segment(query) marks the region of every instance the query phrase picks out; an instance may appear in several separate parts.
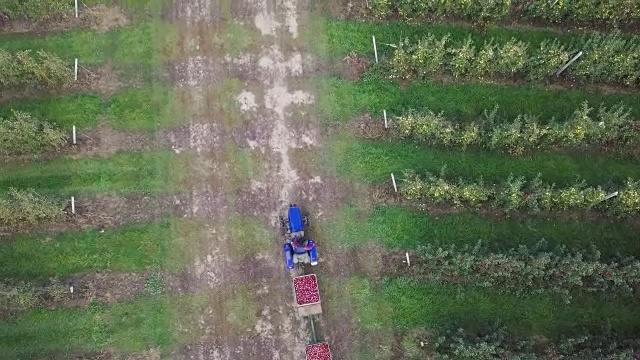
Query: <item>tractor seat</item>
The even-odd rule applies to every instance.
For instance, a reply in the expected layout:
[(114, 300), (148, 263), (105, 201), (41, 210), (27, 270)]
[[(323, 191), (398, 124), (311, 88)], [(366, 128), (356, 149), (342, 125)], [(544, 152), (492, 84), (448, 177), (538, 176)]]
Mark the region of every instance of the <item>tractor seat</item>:
[(302, 248), (293, 249), (294, 253), (299, 254), (303, 254), (307, 252), (307, 250), (305, 250), (305, 249), (301, 247)]

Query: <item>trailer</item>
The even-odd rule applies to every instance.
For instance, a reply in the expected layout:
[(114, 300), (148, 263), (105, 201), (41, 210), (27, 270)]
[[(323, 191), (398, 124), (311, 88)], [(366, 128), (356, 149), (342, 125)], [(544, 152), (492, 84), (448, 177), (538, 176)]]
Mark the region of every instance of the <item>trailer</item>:
[(302, 317), (315, 316), (322, 313), (321, 302), (316, 274), (308, 274), (310, 275), (305, 275), (294, 277), (293, 281), (294, 289), (294, 297), (298, 313)]
[(315, 320), (322, 312), (321, 301), (316, 274), (311, 274), (294, 277), (293, 281), (294, 289), (294, 296), (295, 302), (299, 316), (303, 318), (308, 318), (310, 322), (312, 333), (312, 339), (311, 344), (307, 345), (306, 350), (306, 360), (330, 360), (332, 359), (328, 343), (318, 342), (315, 327)]
[(329, 346), (327, 343), (316, 343), (307, 346), (306, 351), (306, 360), (332, 360), (332, 358)]

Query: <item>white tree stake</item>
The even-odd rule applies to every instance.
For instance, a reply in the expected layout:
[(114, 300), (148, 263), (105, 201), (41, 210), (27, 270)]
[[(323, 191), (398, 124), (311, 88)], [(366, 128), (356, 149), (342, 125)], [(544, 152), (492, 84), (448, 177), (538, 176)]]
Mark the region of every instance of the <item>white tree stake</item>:
[(408, 267), (410, 267), (410, 260), (408, 252), (406, 252), (406, 259)]
[(73, 294), (74, 290), (74, 289), (73, 285), (70, 285), (69, 288), (70, 293)]
[(78, 4), (78, 0), (75, 0), (75, 17), (78, 18), (79, 14)]
[(73, 195), (71, 198), (71, 210), (72, 214), (75, 214), (75, 199)]
[(389, 128), (388, 127), (388, 123), (386, 110), (387, 109), (383, 110), (384, 118), (385, 129)]
[(612, 198), (617, 196), (620, 193), (617, 191), (614, 192), (606, 195), (606, 196), (603, 201), (605, 201)]
[(557, 71), (556, 76), (558, 76), (565, 70), (574, 62), (581, 56), (583, 55), (583, 52), (581, 51), (568, 62), (559, 70)]
[(75, 58), (74, 74), (74, 78), (76, 82), (78, 79), (78, 58)]
[(76, 127), (77, 126), (73, 125), (72, 130), (72, 139), (73, 145), (76, 145), (77, 144), (76, 131)]
[(393, 173), (391, 173), (391, 176), (394, 189), (396, 193), (398, 192), (396, 182), (395, 177)]
[(375, 36), (372, 36), (374, 50), (375, 58), (376, 63), (378, 63), (378, 57), (376, 41)]

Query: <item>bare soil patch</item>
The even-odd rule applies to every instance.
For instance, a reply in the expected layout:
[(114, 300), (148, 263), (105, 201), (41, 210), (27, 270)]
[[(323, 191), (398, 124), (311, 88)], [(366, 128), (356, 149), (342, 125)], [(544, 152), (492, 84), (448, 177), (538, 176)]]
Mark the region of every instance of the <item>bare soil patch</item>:
[(85, 157), (108, 157), (120, 152), (131, 152), (146, 151), (169, 147), (170, 141), (170, 133), (156, 135), (145, 132), (137, 132), (133, 131), (125, 132), (116, 130), (103, 124), (94, 129), (83, 131), (78, 130), (76, 137), (76, 145), (72, 144), (71, 133), (64, 147), (56, 151), (51, 151), (46, 153), (33, 155), (24, 155), (0, 156), (0, 163), (8, 163), (27, 162), (35, 160), (52, 160), (57, 158), (66, 157), (76, 158)]
[(107, 6), (102, 4), (83, 7), (79, 10), (79, 17), (75, 18), (72, 12), (75, 11), (71, 8), (69, 14), (58, 19), (44, 22), (34, 22), (26, 20), (12, 20), (0, 18), (0, 33), (40, 33), (56, 31), (62, 31), (80, 27), (90, 29), (101, 32), (106, 32), (112, 29), (129, 25), (131, 22), (131, 18), (121, 7), (114, 5)]
[(45, 358), (41, 358), (41, 360), (105, 360), (158, 360), (162, 359), (162, 352), (158, 349), (151, 349), (143, 352), (124, 354), (121, 352), (114, 349), (106, 349), (99, 352), (91, 353), (82, 353), (76, 352), (69, 356), (61, 357), (63, 356), (50, 356)]
[[(55, 309), (62, 307), (87, 307), (93, 302), (107, 305), (131, 299), (145, 290), (145, 283), (150, 275), (149, 271), (138, 273), (96, 273), (62, 279), (53, 279), (35, 284), (29, 288), (35, 296), (35, 308)], [(16, 315), (16, 312), (9, 309), (1, 309), (0, 314), (1, 319)], [(13, 284), (9, 283), (4, 285), (11, 289)]]
[(37, 225), (26, 228), (0, 228), (0, 236), (4, 239), (11, 239), (13, 235), (20, 233), (57, 232), (86, 229), (90, 228), (103, 229), (116, 227), (135, 222), (147, 222), (164, 218), (172, 215), (185, 217), (183, 205), (187, 196), (183, 194), (170, 194), (158, 196), (134, 195), (124, 197), (109, 193), (75, 198), (75, 215), (71, 214), (70, 200), (65, 209), (65, 215), (62, 221), (55, 223)]

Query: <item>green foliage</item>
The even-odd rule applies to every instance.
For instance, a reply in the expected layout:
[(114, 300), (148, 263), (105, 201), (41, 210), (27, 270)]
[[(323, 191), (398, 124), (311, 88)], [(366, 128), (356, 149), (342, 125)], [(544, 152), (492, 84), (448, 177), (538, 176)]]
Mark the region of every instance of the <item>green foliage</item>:
[(485, 187), (482, 180), (474, 182), (466, 180), (451, 181), (447, 180), (443, 171), (438, 177), (428, 173), (423, 178), (411, 171), (405, 173), (404, 185), (401, 189), (403, 196), (409, 201), (429, 201), (435, 203), (444, 203), (474, 207), (489, 206), (502, 209), (506, 212), (517, 211), (547, 211), (570, 210), (582, 211), (587, 210), (599, 210), (614, 213), (622, 216), (640, 213), (640, 182), (629, 179), (624, 186), (616, 189), (620, 194), (616, 197), (605, 201), (606, 191), (600, 187), (588, 187), (584, 181), (575, 181), (573, 185), (563, 188), (556, 188), (555, 184), (547, 184), (540, 181), (540, 176), (530, 181), (526, 181), (524, 177), (515, 177), (511, 174), (504, 182)]
[[(511, 335), (503, 328), (492, 328), (477, 334), (466, 333), (462, 328), (455, 331), (442, 331), (432, 335), (433, 341), (422, 339), (420, 341), (431, 343), (434, 353), (431, 358), (438, 360), (459, 359), (479, 360), (502, 359), (532, 360), (537, 359), (600, 359), (604, 360), (631, 359), (639, 345), (637, 340), (621, 339), (609, 330), (603, 334), (582, 336), (574, 338), (562, 337), (558, 341), (541, 343), (535, 338), (520, 340)], [(544, 352), (540, 351), (542, 346)]]
[(34, 21), (45, 21), (60, 17), (67, 15), (71, 15), (73, 10), (73, 2), (68, 0), (3, 0), (0, 4), (0, 16), (3, 15), (13, 20), (28, 19)]
[(510, 13), (512, 0), (484, 0), (480, 1), (456, 0), (452, 1), (432, 0), (402, 0), (398, 1), (380, 0), (371, 0), (369, 8), (373, 15), (379, 18), (387, 18), (396, 13), (406, 20), (424, 17), (427, 13), (435, 17), (448, 16), (469, 18), (475, 20), (498, 20), (505, 17)]
[(165, 284), (161, 274), (155, 272), (149, 276), (145, 283), (145, 289), (150, 295), (155, 296), (159, 295), (163, 293), (165, 289)]
[[(640, 75), (637, 70), (640, 66), (640, 44), (622, 37), (618, 34), (597, 34), (585, 35), (567, 48), (556, 40), (545, 40), (537, 45), (512, 38), (507, 41), (500, 42), (492, 38), (480, 45), (470, 36), (460, 43), (452, 43), (450, 33), (438, 39), (432, 33), (417, 42), (411, 43), (406, 39), (398, 44), (390, 61), (386, 67), (391, 77), (412, 78), (427, 78), (434, 73), (446, 71), (456, 77), (476, 78), (493, 77), (503, 77), (539, 80), (555, 78), (557, 70), (579, 51), (583, 51), (582, 57), (564, 72), (564, 76), (577, 80), (598, 83), (609, 83), (632, 87), (640, 85)], [(424, 61), (431, 56), (434, 61)]]
[(42, 307), (48, 304), (56, 304), (62, 301), (68, 296), (69, 292), (68, 288), (57, 279), (53, 279), (44, 285), (39, 285), (32, 283), (21, 281), (0, 282), (0, 314), (11, 315), (38, 307)]
[(432, 145), (459, 147), (463, 149), (471, 145), (503, 150), (513, 155), (521, 155), (524, 151), (541, 148), (546, 149), (561, 147), (577, 147), (587, 145), (607, 145), (612, 144), (619, 149), (626, 149), (639, 143), (640, 135), (634, 126), (638, 123), (630, 117), (630, 110), (622, 104), (609, 108), (601, 105), (596, 113), (585, 101), (568, 120), (560, 122), (555, 119), (542, 123), (534, 116), (528, 114), (518, 115), (514, 120), (499, 119), (497, 107), (490, 111), (485, 110), (484, 115), (480, 122), (463, 123), (447, 120), (442, 112), (437, 114), (429, 109), (420, 113), (411, 111), (395, 119), (395, 123), (403, 137), (417, 140)]
[(498, 253), (489, 254), (479, 241), (474, 247), (466, 246), (460, 249), (453, 246), (441, 248), (430, 245), (423, 246), (419, 252), (420, 260), (413, 270), (425, 275), (434, 280), (444, 282), (452, 281), (491, 288), (497, 291), (524, 296), (539, 293), (561, 294), (567, 303), (573, 294), (580, 292), (591, 293), (599, 293), (612, 296), (620, 295), (629, 296), (635, 295), (635, 289), (640, 283), (640, 261), (630, 259), (622, 263), (605, 263), (600, 260), (600, 253), (594, 249), (588, 252), (569, 252), (563, 246), (555, 251), (546, 251), (547, 244), (542, 242), (531, 248), (523, 246)]
[(563, 1), (547, 0), (531, 2), (524, 0), (519, 0), (518, 3), (521, 3), (525, 6), (524, 13), (529, 18), (542, 20), (551, 23), (560, 23), (571, 22), (577, 24), (588, 24), (592, 23), (606, 25), (610, 24), (617, 25), (623, 25), (632, 22), (638, 22), (640, 19), (640, 8), (635, 0), (613, 0), (597, 1), (585, 0)]
[(39, 300), (33, 287), (23, 282), (15, 284), (0, 283), (0, 311), (6, 314), (11, 314), (33, 308), (39, 304)]
[(593, 82), (597, 82), (614, 83), (629, 86), (636, 86), (640, 85), (640, 44), (615, 34), (611, 35), (597, 33), (591, 36), (584, 35), (582, 42), (576, 45), (576, 48), (583, 51), (584, 55), (569, 68), (569, 75), (577, 79), (584, 79)]
[(396, 14), (406, 20), (416, 20), (435, 17), (458, 18), (473, 21), (498, 21), (522, 17), (528, 20), (541, 21), (553, 24), (558, 23), (571, 23), (577, 25), (607, 25), (611, 24), (622, 25), (640, 21), (640, 10), (635, 0), (610, 0), (600, 1), (584, 0), (570, 1), (544, 0), (540, 1), (518, 0), (400, 0), (396, 1), (382, 0), (372, 0), (367, 2), (370, 16), (382, 19), (390, 19)]
[(29, 114), (13, 110), (11, 116), (7, 118), (0, 117), (0, 154), (4, 155), (27, 154), (34, 154), (59, 149), (65, 142), (65, 133), (58, 129), (53, 125), (48, 122), (35, 118)]
[(58, 220), (64, 216), (63, 207), (58, 200), (53, 199), (43, 196), (32, 190), (19, 190), (14, 188), (10, 188), (6, 198), (0, 198), (0, 226), (11, 227), (13, 228), (25, 225), (33, 225), (45, 222), (50, 222)]
[(59, 57), (50, 53), (41, 50), (37, 52), (35, 56), (31, 54), (31, 50), (18, 51), (13, 53), (0, 49), (0, 89), (17, 88), (47, 88), (62, 87), (68, 84), (72, 78), (72, 69), (66, 62)]

